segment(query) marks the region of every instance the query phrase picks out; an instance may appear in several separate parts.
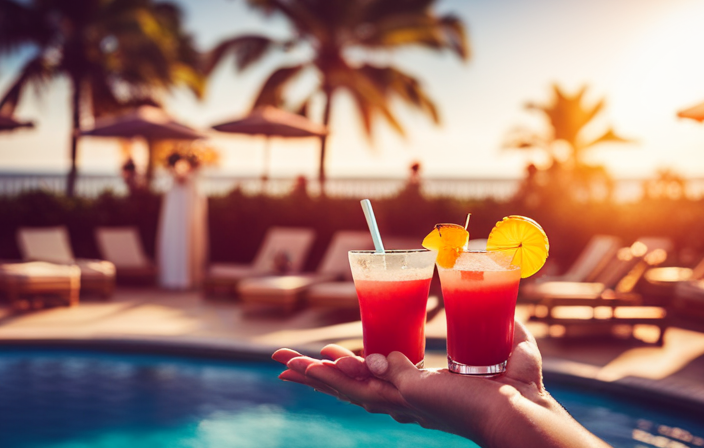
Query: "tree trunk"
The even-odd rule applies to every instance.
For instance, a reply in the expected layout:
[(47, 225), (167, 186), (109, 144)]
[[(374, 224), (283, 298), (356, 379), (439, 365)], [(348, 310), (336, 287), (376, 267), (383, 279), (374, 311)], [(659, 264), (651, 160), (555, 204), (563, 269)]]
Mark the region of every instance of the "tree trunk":
[(77, 170), (77, 150), (80, 128), (80, 80), (74, 77), (72, 79), (72, 101), (71, 105), (72, 109), (72, 121), (71, 144), (70, 148), (71, 166), (67, 179), (66, 194), (69, 198), (75, 196), (75, 187), (78, 173)]
[[(321, 143), (319, 164), (319, 179), (321, 195), (325, 196), (325, 182), (326, 178), (325, 173), (325, 162), (326, 152), (327, 134), (320, 137)], [(334, 89), (326, 88), (324, 90), (326, 95), (323, 119), (323, 123), (327, 129), (330, 121), (331, 106), (333, 90)]]

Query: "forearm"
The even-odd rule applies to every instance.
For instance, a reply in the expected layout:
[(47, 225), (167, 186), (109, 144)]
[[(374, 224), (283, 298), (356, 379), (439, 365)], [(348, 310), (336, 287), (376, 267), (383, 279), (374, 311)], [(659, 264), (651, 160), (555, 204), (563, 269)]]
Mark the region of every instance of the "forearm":
[(516, 441), (521, 441), (521, 445), (526, 447), (559, 448), (567, 447), (572, 448), (602, 448), (610, 446), (588, 431), (579, 423), (555, 400), (548, 394), (544, 394), (539, 400), (531, 401), (520, 395), (510, 398), (510, 405), (502, 408), (499, 414), (492, 420), (498, 422), (485, 437), (487, 447), (498, 448), (516, 446)]

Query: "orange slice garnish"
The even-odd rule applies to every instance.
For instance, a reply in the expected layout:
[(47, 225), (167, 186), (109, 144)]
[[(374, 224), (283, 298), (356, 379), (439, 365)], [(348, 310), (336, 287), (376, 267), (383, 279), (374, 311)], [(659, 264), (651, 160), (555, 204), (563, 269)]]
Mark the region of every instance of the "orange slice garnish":
[(449, 269), (453, 267), (457, 259), (467, 244), (469, 239), (469, 232), (463, 227), (456, 224), (437, 224), (433, 230), (423, 239), (422, 246), (430, 250), (438, 251), (436, 262), (441, 267)]
[(502, 252), (512, 257), (512, 264), (521, 267), (521, 278), (530, 277), (541, 269), (545, 263), (549, 252), (549, 242), (547, 236), (541, 226), (532, 219), (521, 216), (512, 215), (504, 218), (492, 229), (487, 241), (487, 250)]

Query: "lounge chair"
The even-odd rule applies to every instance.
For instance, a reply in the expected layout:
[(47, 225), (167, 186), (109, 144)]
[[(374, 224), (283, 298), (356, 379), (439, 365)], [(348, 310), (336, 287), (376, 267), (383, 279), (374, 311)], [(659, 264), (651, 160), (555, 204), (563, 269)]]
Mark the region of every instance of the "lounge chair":
[(17, 232), (18, 245), (24, 261), (42, 261), (59, 264), (70, 265), (77, 265), (81, 272), (81, 293), (94, 293), (106, 298), (111, 296), (115, 286), (115, 266), (110, 261), (91, 259), (76, 259), (73, 255), (67, 230), (64, 226), (53, 227), (19, 228)]
[[(333, 309), (345, 312), (349, 312), (359, 314), (359, 306), (357, 294), (349, 268), (346, 272), (346, 277), (344, 281), (318, 283), (307, 288), (304, 294), (304, 299), (306, 303), (312, 307)], [(403, 237), (385, 236), (383, 242), (386, 249), (417, 249), (421, 248), (422, 238), (411, 238)], [(346, 257), (345, 262), (348, 266), (349, 262)]]
[(309, 251), (315, 237), (315, 231), (310, 228), (271, 227), (267, 232), (261, 245), (254, 259), (251, 264), (213, 263), (209, 266), (204, 279), (204, 292), (206, 297), (221, 293), (238, 297), (238, 284), (242, 279), (277, 273), (297, 273), (302, 270)]
[(134, 227), (99, 227), (94, 230), (98, 248), (102, 257), (115, 265), (117, 282), (131, 282), (154, 284), (157, 272), (156, 266), (145, 254), (138, 229)]
[[(566, 275), (560, 278), (577, 278), (576, 272), (584, 274), (585, 281), (576, 281), (558, 280), (529, 283), (521, 287), (519, 291), (519, 301), (536, 304), (552, 298), (564, 298), (587, 299), (594, 298), (606, 290), (617, 288), (619, 281), (633, 281), (635, 272), (639, 273), (635, 281), (639, 280), (647, 267), (657, 263), (652, 263), (653, 256), (659, 254), (668, 252), (672, 250), (672, 243), (669, 239), (661, 238), (641, 238), (628, 247), (624, 247), (614, 251), (608, 250), (601, 253), (611, 255), (608, 259), (595, 262), (595, 258), (579, 256), (580, 259), (591, 258), (591, 263), (577, 263), (580, 267), (569, 271), (573, 272), (568, 276)], [(638, 269), (630, 276), (626, 278), (627, 274), (638, 265)], [(632, 290), (636, 283), (632, 283), (627, 289)], [(651, 264), (645, 261), (646, 256), (651, 260)], [(586, 265), (591, 265), (593, 269), (586, 269)], [(611, 244), (604, 244), (603, 247), (611, 247)]]
[(40, 308), (47, 304), (57, 303), (61, 305), (72, 306), (79, 304), (80, 279), (81, 275), (80, 268), (74, 265), (66, 265), (43, 262), (22, 262), (18, 263), (0, 263), (0, 288), (14, 309)]
[(279, 306), (288, 311), (295, 309), (300, 304), (304, 292), (314, 285), (342, 280), (351, 280), (351, 274), (348, 259), (348, 251), (353, 250), (362, 250), (372, 248), (372, 241), (368, 231), (338, 231), (334, 235), (322, 260), (316, 272), (292, 275), (267, 276), (243, 280), (238, 287), (239, 295), (244, 302), (274, 305)]
[(690, 318), (694, 317), (700, 319), (704, 318), (704, 280), (693, 280), (678, 282), (674, 288), (674, 295), (673, 308), (680, 314)]
[[(649, 267), (665, 261), (666, 252), (673, 248), (670, 240), (657, 238), (641, 238), (630, 247), (620, 249), (617, 254), (606, 266), (594, 282), (548, 282), (540, 284), (542, 295), (537, 302), (538, 306), (533, 309), (529, 319), (545, 323), (549, 326), (560, 325), (567, 327), (581, 327), (610, 330), (617, 325), (631, 326), (631, 333), (634, 325), (643, 324), (655, 325), (661, 330), (657, 343), (662, 344), (665, 331), (668, 325), (667, 312), (663, 307), (643, 306), (642, 296), (634, 292), (635, 286)], [(575, 307), (591, 308), (591, 313), (584, 314)], [(611, 310), (603, 315), (601, 309)]]
[(673, 266), (652, 268), (646, 271), (644, 275), (643, 281), (639, 286), (639, 291), (644, 297), (645, 302), (663, 306), (670, 306), (675, 298), (677, 286), (684, 283), (704, 279), (704, 258), (694, 268), (680, 267)]
[(559, 276), (550, 276), (540, 277), (536, 281), (522, 283), (519, 301), (533, 303), (540, 300), (545, 293), (560, 287), (559, 284), (563, 282), (598, 282), (598, 276), (604, 269), (616, 256), (621, 244), (620, 239), (614, 236), (604, 235), (595, 235), (589, 241), (576, 260), (565, 273)]

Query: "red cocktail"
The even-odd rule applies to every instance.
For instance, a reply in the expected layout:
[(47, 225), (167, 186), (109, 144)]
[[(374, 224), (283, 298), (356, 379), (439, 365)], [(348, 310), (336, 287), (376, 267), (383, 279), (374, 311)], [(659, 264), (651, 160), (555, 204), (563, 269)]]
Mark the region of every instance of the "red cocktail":
[(352, 251), (348, 254), (359, 301), (363, 328), (364, 355), (379, 353), (386, 356), (393, 351), (400, 351), (415, 364), (421, 366), (424, 358), (426, 309), (429, 290), (435, 259), (435, 253), (425, 250), (389, 251), (382, 254), (371, 251)]
[(521, 273), (520, 268), (510, 264), (510, 260), (500, 253), (486, 252), (463, 252), (451, 270), (439, 267), (439, 271), (447, 320), (447, 338), (448, 366), (450, 370), (457, 373), (481, 375), (491, 375), (503, 372), (512, 347), (515, 307)]

